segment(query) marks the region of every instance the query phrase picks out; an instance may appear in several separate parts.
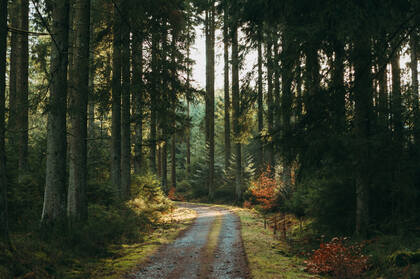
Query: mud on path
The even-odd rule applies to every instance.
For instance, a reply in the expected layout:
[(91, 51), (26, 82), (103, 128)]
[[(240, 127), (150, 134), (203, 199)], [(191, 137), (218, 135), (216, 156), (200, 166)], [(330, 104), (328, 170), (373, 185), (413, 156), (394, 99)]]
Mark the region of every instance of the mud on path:
[(171, 244), (163, 246), (158, 252), (151, 256), (145, 264), (137, 271), (127, 278), (157, 279), (170, 278), (170, 279), (181, 278), (191, 279), (198, 278), (218, 278), (229, 279), (250, 278), (245, 254), (242, 242), (240, 230), (240, 221), (238, 217), (229, 210), (223, 208), (184, 203), (177, 205), (180, 207), (186, 207), (197, 211), (197, 217), (192, 226)]

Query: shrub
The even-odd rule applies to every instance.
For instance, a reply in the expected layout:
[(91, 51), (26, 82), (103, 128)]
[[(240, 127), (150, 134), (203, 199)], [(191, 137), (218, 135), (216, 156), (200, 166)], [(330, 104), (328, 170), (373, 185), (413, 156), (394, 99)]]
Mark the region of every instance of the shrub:
[(185, 200), (184, 196), (177, 192), (176, 188), (175, 187), (171, 187), (168, 194), (168, 198), (173, 201), (183, 201)]
[(267, 212), (273, 210), (277, 205), (278, 184), (272, 174), (271, 168), (268, 166), (266, 170), (261, 173), (257, 180), (251, 182), (251, 186), (249, 189), (250, 200), (260, 206), (262, 211)]
[(350, 278), (358, 278), (368, 267), (368, 258), (362, 254), (362, 244), (350, 245), (345, 245), (346, 238), (334, 238), (329, 242), (320, 244), (320, 248), (315, 251), (308, 261), (305, 261), (308, 272), (316, 274), (330, 274), (335, 278), (345, 279)]

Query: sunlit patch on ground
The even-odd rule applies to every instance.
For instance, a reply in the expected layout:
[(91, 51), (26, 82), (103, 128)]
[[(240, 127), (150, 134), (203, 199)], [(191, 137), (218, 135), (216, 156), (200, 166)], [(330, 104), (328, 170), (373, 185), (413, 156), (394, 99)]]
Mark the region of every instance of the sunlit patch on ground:
[(112, 279), (120, 278), (128, 273), (137, 266), (141, 264), (151, 255), (156, 252), (161, 245), (167, 244), (173, 242), (181, 232), (189, 227), (193, 222), (196, 216), (195, 211), (185, 208), (174, 208), (171, 212), (162, 216), (160, 225), (146, 238), (144, 242), (127, 245), (122, 245), (110, 247), (110, 251), (112, 256), (104, 260), (92, 267), (94, 270), (90, 278), (101, 278)]

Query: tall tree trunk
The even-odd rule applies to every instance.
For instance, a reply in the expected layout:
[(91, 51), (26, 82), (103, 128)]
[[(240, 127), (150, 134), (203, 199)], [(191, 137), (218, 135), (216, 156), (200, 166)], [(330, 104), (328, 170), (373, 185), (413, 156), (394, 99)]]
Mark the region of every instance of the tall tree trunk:
[[(274, 116), (273, 85), (273, 57), (272, 55), (273, 51), (272, 47), (273, 47), (271, 35), (269, 34), (267, 37), (267, 45), (266, 49), (267, 63), (267, 101), (266, 99), (267, 105), (267, 123), (268, 133), (271, 138), (273, 133), (274, 120)], [(268, 163), (272, 169), (275, 163), (274, 160), (274, 156), (273, 143), (272, 139), (270, 139), (266, 146), (267, 158)]]
[(276, 131), (282, 125), (281, 120), (282, 116), (281, 109), (281, 104), (280, 83), (280, 76), (281, 72), (280, 70), (279, 47), (279, 43), (277, 37), (277, 33), (274, 33), (273, 48), (273, 59), (274, 81), (274, 102), (273, 106), (275, 115), (275, 123)]
[(370, 40), (364, 36), (362, 36), (354, 41), (354, 89), (355, 111), (355, 125), (354, 130), (356, 141), (358, 144), (355, 155), (357, 159), (356, 172), (355, 178), (356, 182), (356, 226), (355, 230), (357, 235), (366, 235), (369, 223), (369, 208), (368, 204), (369, 198), (370, 173), (369, 169), (370, 165), (369, 142), (372, 113), (372, 82), (370, 69), (371, 65)]
[(69, 142), (70, 148), (69, 155), (70, 159), (69, 164), (69, 184), (67, 204), (67, 214), (71, 225), (75, 222), (83, 221), (87, 219), (87, 200), (86, 196), (87, 178), (87, 146), (86, 142), (87, 132), (87, 109), (89, 90), (88, 82), (89, 72), (89, 37), (90, 15), (90, 0), (76, 0), (74, 5), (75, 11), (74, 17), (75, 33), (74, 65), (71, 71), (71, 77), (75, 88), (72, 92), (70, 99), (69, 116), (70, 114), (70, 138)]
[(161, 165), (162, 163), (161, 172), (162, 170), (161, 177), (162, 185), (163, 189), (167, 192), (169, 191), (168, 182), (168, 174), (167, 176), (168, 170), (168, 166), (167, 168), (168, 163), (167, 156), (168, 158), (167, 144), (167, 140), (165, 139), (161, 145), (160, 143), (161, 155)]
[(7, 7), (7, 0), (0, 0), (0, 241), (9, 244), (8, 221), (7, 194), (6, 169), (5, 139), (5, 87), (6, 65), (7, 41), (7, 16), (8, 12)]
[[(16, 147), (17, 136), (16, 123), (16, 116), (17, 112), (16, 103), (17, 96), (16, 87), (17, 64), (18, 36), (20, 35), (15, 32), (11, 32), (10, 47), (10, 59), (9, 82), (9, 105), (8, 128), (8, 140), (11, 146), (14, 148)], [(19, 18), (18, 1), (12, 1), (9, 5), (10, 26), (14, 28), (19, 28)], [(15, 168), (18, 168), (16, 163)], [(16, 160), (13, 164), (18, 162)]]
[(206, 86), (208, 105), (208, 146), (209, 150), (208, 159), (209, 164), (208, 168), (209, 172), (208, 179), (208, 190), (209, 188), (208, 196), (210, 201), (214, 200), (214, 154), (215, 150), (214, 133), (214, 127), (215, 93), (214, 87), (215, 77), (215, 52), (214, 48), (215, 40), (215, 4), (213, 0), (211, 0), (211, 7), (209, 10), (208, 32), (208, 36), (205, 40), (209, 40), (209, 48), (208, 53), (209, 57), (207, 58), (208, 68), (209, 73), (208, 74), (209, 78), (207, 82)]
[(296, 70), (296, 97), (296, 106), (295, 117), (296, 115), (295, 128), (298, 124), (302, 116), (303, 110), (303, 101), (302, 86), (303, 82), (302, 71), (301, 59), (299, 55), (298, 55), (297, 59)]
[(54, 35), (54, 41), (51, 46), (51, 80), (47, 130), (46, 181), (42, 214), (41, 223), (44, 228), (51, 226), (61, 226), (65, 225), (66, 210), (66, 162), (67, 140), (66, 120), (67, 102), (67, 82), (68, 48), (69, 16), (69, 0), (55, 0), (53, 6), (52, 17), (53, 21), (52, 28), (52, 32)]
[[(161, 146), (158, 145), (157, 148), (157, 176), (161, 178), (162, 176), (162, 159), (161, 161), (162, 155), (162, 150)], [(163, 184), (162, 182), (162, 186), (163, 188)]]
[[(16, 85), (16, 122), (17, 135), (18, 155), (18, 168), (19, 172), (18, 177), (20, 181), (27, 170), (28, 166), (27, 160), (28, 154), (28, 75), (29, 57), (28, 38), (27, 34), (19, 34), (17, 41), (17, 50)], [(29, 0), (19, 0), (17, 1), (19, 12), (19, 29), (27, 31), (29, 28)]]
[(142, 170), (143, 164), (143, 152), (142, 148), (143, 140), (142, 142), (143, 132), (143, 67), (143, 34), (140, 35), (138, 29), (137, 32), (133, 32), (133, 45), (132, 49), (133, 69), (133, 75), (132, 80), (133, 84), (134, 104), (135, 129), (134, 146), (134, 171), (136, 174), (140, 174)]
[(311, 98), (313, 98), (319, 93), (321, 77), (320, 76), (320, 66), (318, 56), (318, 49), (316, 44), (312, 44), (307, 46), (305, 50), (306, 58), (305, 86), (308, 94), (306, 100), (305, 107), (309, 115), (310, 114), (314, 113), (317, 108), (311, 102)]
[(90, 24), (90, 28), (89, 45), (91, 46), (91, 50), (89, 53), (89, 94), (88, 117), (88, 138), (94, 138), (94, 134), (95, 112), (95, 108), (94, 87), (95, 66), (94, 43), (94, 25), (93, 27), (94, 21), (94, 4), (95, 0), (91, 0), (91, 7)]
[(415, 29), (410, 36), (410, 42), (411, 64), (410, 62), (411, 73), (413, 101), (415, 115), (414, 130), (414, 134), (415, 143), (418, 147), (420, 143), (420, 117), (419, 96), (419, 92), (418, 69), (418, 61), (417, 52), (416, 48), (418, 40), (418, 35)]
[(332, 85), (334, 92), (334, 101), (335, 117), (336, 121), (335, 128), (337, 132), (343, 132), (345, 128), (345, 99), (344, 76), (344, 47), (340, 42), (336, 40), (333, 45), (335, 57), (333, 62)]
[(224, 53), (224, 127), (225, 161), (225, 171), (229, 168), (230, 164), (231, 154), (231, 143), (230, 112), (230, 104), (229, 81), (229, 5), (228, 0), (224, 0), (224, 16), (223, 31)]
[(402, 108), (401, 85), (401, 78), (400, 59), (398, 51), (391, 59), (392, 75), (392, 103), (393, 123), (394, 139), (397, 144), (399, 149), (398, 154), (402, 151), (403, 139), (403, 131)]
[(205, 107), (205, 145), (207, 153), (207, 177), (205, 181), (206, 185), (205, 185), (208, 191), (208, 195), (210, 198), (211, 185), (209, 180), (210, 172), (210, 158), (209, 160), (210, 154), (210, 141), (209, 143), (210, 135), (210, 94), (211, 72), (211, 60), (210, 56), (211, 56), (210, 50), (211, 46), (211, 36), (210, 32), (211, 28), (211, 18), (210, 1), (213, 0), (208, 0), (207, 3), (209, 6), (205, 12), (205, 35), (206, 57), (206, 84)]
[[(190, 60), (190, 42), (188, 42), (187, 51), (187, 78), (186, 83), (187, 91), (186, 95), (187, 103), (187, 118), (189, 121), (190, 117), (190, 101), (191, 97), (190, 88), (190, 74), (191, 68), (189, 60)], [(187, 174), (191, 173), (190, 172), (191, 158), (191, 125), (188, 125), (186, 136), (186, 166)]]
[(156, 173), (156, 136), (157, 128), (156, 130), (157, 120), (157, 102), (158, 88), (157, 86), (159, 73), (158, 72), (158, 48), (159, 40), (156, 31), (153, 31), (152, 36), (152, 59), (151, 63), (152, 73), (152, 89), (150, 94), (151, 102), (150, 112), (151, 116), (150, 123), (150, 138), (149, 142), (150, 146), (150, 166), (153, 173)]
[[(232, 95), (233, 117), (233, 124), (235, 147), (235, 201), (238, 205), (242, 200), (242, 162), (241, 158), (240, 127), (240, 106), (239, 83), (239, 61), (238, 38), (238, 29), (236, 20), (234, 15), (232, 22), (232, 30), (231, 28), (232, 36)], [(233, 7), (236, 7), (236, 1), (234, 1)]]
[(171, 187), (176, 188), (176, 117), (177, 95), (176, 82), (177, 78), (176, 65), (176, 50), (177, 30), (173, 28), (172, 32), (171, 51), (171, 96), (172, 116), (172, 120), (171, 151)]
[(262, 66), (263, 62), (262, 51), (262, 26), (259, 26), (258, 31), (258, 99), (257, 97), (258, 108), (258, 155), (257, 153), (259, 171), (261, 171), (264, 163), (264, 149), (262, 139), (262, 134), (264, 127), (264, 121), (263, 114), (264, 116), (263, 97), (263, 75)]
[[(130, 113), (130, 32), (128, 23), (123, 21), (121, 29), (122, 49), (122, 101), (121, 114), (122, 112), (121, 121), (121, 191), (123, 199), (128, 199), (130, 195), (130, 185), (131, 163), (131, 146)], [(122, 1), (121, 4), (122, 16), (128, 17), (129, 11), (129, 6), (128, 1)]]
[(379, 123), (382, 129), (386, 130), (388, 126), (388, 113), (387, 115), (388, 107), (388, 97), (387, 80), (387, 76), (386, 63), (385, 59), (380, 59), (380, 61), (378, 66), (380, 73), (379, 71), (378, 79), (379, 83), (378, 110), (378, 115)]
[(119, 13), (116, 7), (114, 7), (113, 24), (113, 35), (112, 74), (112, 123), (111, 146), (111, 181), (114, 188), (115, 196), (120, 199), (121, 195), (121, 21)]
[[(291, 51), (292, 49), (290, 37), (286, 29), (283, 34), (282, 51), (282, 67), (281, 76), (282, 80), (281, 113), (282, 126), (283, 138), (288, 138), (291, 131), (291, 120), (292, 96), (291, 88), (293, 79), (292, 75), (293, 63), (293, 59)], [(291, 168), (292, 162), (290, 146), (286, 141), (284, 141), (283, 148), (283, 181), (286, 187), (289, 188), (291, 187)]]

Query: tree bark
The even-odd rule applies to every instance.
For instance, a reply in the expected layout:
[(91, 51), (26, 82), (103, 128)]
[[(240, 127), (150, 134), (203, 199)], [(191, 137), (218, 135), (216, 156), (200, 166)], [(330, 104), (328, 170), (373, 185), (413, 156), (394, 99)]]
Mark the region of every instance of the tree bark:
[[(130, 185), (131, 163), (131, 146), (130, 113), (130, 32), (128, 23), (122, 20), (121, 34), (122, 44), (122, 85), (121, 128), (121, 191), (123, 199), (128, 199), (130, 194)], [(129, 9), (128, 1), (122, 1), (121, 4), (122, 16), (128, 17)]]
[[(240, 106), (239, 83), (239, 61), (238, 38), (238, 30), (237, 23), (234, 16), (232, 23), (231, 35), (232, 37), (232, 95), (233, 117), (233, 124), (235, 147), (235, 201), (238, 205), (242, 200), (242, 169), (240, 133)], [(233, 7), (236, 7), (236, 1), (234, 1)]]
[(89, 43), (91, 50), (89, 53), (89, 94), (88, 117), (88, 138), (94, 138), (94, 134), (95, 128), (94, 130), (95, 116), (95, 108), (94, 87), (95, 66), (94, 43), (94, 25), (93, 27), (94, 21), (94, 4), (95, 0), (91, 0), (91, 4), (90, 25), (90, 30)]
[(71, 72), (74, 88), (71, 93), (69, 110), (70, 120), (70, 136), (69, 143), (70, 147), (69, 156), (69, 184), (67, 204), (67, 214), (69, 219), (70, 225), (87, 219), (87, 199), (86, 195), (87, 179), (87, 146), (86, 142), (87, 134), (87, 110), (89, 90), (88, 82), (89, 72), (89, 37), (90, 15), (90, 0), (75, 0), (75, 12), (74, 16), (75, 34), (74, 40), (75, 44), (74, 55), (74, 64)]
[(228, 169), (230, 165), (231, 155), (231, 139), (230, 116), (230, 103), (229, 80), (229, 4), (227, 0), (224, 0), (224, 18), (223, 31), (224, 53), (224, 129), (225, 159), (225, 170), (229, 170)]
[(419, 92), (418, 69), (418, 60), (416, 48), (418, 40), (418, 36), (415, 29), (410, 36), (410, 42), (411, 64), (410, 62), (411, 74), (412, 88), (414, 112), (415, 113), (414, 130), (414, 134), (415, 144), (418, 146), (420, 143), (420, 117), (419, 96)]
[(171, 123), (172, 121), (171, 150), (171, 187), (176, 188), (176, 116), (177, 96), (176, 81), (177, 77), (176, 70), (176, 42), (177, 36), (176, 31), (174, 28), (172, 32), (171, 53), (171, 98), (172, 114), (172, 118)]
[(336, 124), (335, 125), (335, 130), (338, 132), (343, 132), (345, 128), (345, 99), (344, 76), (344, 48), (342, 44), (336, 39), (333, 46), (334, 48), (334, 52), (335, 56), (333, 64), (332, 82), (332, 86), (334, 91), (334, 104)]
[(52, 21), (52, 32), (54, 37), (54, 41), (51, 46), (51, 79), (47, 131), (46, 182), (44, 194), (44, 200), (41, 221), (41, 225), (45, 228), (65, 225), (66, 213), (66, 162), (67, 140), (66, 118), (67, 104), (67, 77), (68, 55), (69, 12), (69, 0), (57, 0), (53, 2)]
[(274, 124), (276, 128), (276, 129), (280, 128), (282, 124), (281, 121), (282, 117), (281, 108), (281, 103), (280, 84), (280, 80), (281, 70), (280, 72), (279, 44), (276, 33), (274, 33), (273, 48), (274, 55), (273, 58), (274, 81), (274, 100), (273, 107), (275, 115), (275, 119)]
[(214, 127), (215, 93), (214, 87), (215, 77), (215, 52), (214, 48), (215, 40), (215, 4), (213, 0), (211, 0), (211, 7), (208, 12), (209, 13), (208, 28), (208, 37), (205, 39), (208, 40), (208, 55), (207, 60), (209, 73), (208, 74), (209, 79), (206, 84), (207, 97), (208, 105), (208, 146), (209, 150), (208, 157), (208, 168), (209, 172), (208, 177), (208, 196), (210, 201), (214, 200), (214, 153), (215, 149), (214, 134)]
[[(16, 82), (16, 123), (17, 135), (18, 157), (18, 178), (20, 182), (28, 167), (28, 106), (28, 77), (29, 55), (28, 38), (27, 34), (19, 34), (17, 41), (17, 51)], [(19, 22), (18, 28), (25, 31), (29, 30), (29, 0), (18, 0), (17, 2), (18, 6)]]
[(169, 191), (168, 182), (168, 174), (167, 176), (168, 170), (168, 159), (167, 161), (168, 153), (167, 142), (168, 141), (164, 140), (160, 147), (161, 151), (161, 165), (162, 163), (161, 171), (162, 171), (161, 175), (162, 185), (163, 189), (167, 192)]
[(120, 16), (116, 8), (114, 6), (113, 38), (112, 77), (112, 123), (111, 146), (111, 181), (117, 198), (121, 198), (121, 23)]
[[(291, 49), (292, 48), (290, 38), (287, 30), (285, 30), (283, 34), (282, 49), (282, 66), (281, 75), (282, 83), (281, 110), (281, 114), (283, 138), (288, 138), (291, 131), (291, 120), (292, 96), (291, 87), (293, 78), (292, 74), (293, 64), (293, 59)], [(284, 141), (283, 148), (283, 180), (286, 188), (291, 188), (291, 167), (292, 163), (291, 152), (290, 148), (286, 141)]]
[(355, 230), (357, 235), (366, 236), (369, 223), (369, 208), (368, 203), (369, 199), (370, 175), (369, 169), (370, 165), (369, 142), (371, 126), (372, 110), (372, 79), (370, 70), (371, 64), (370, 39), (362, 36), (354, 41), (354, 90), (355, 112), (355, 125), (354, 129), (356, 141), (358, 144), (355, 155), (357, 161), (355, 178), (356, 182), (356, 226)]
[[(17, 112), (16, 103), (17, 94), (16, 89), (17, 60), (17, 44), (19, 35), (15, 32), (11, 32), (10, 47), (10, 59), (9, 82), (9, 105), (8, 128), (8, 139), (11, 145), (14, 149), (16, 146), (17, 137), (16, 122), (16, 116)], [(18, 3), (17, 1), (13, 1), (8, 5), (10, 6), (9, 11), (10, 22), (10, 26), (14, 28), (19, 28), (19, 24), (18, 20), (19, 16)], [(14, 166), (17, 168), (17, 165)]]
[(392, 108), (393, 118), (392, 116), (393, 124), (394, 140), (395, 140), (399, 150), (398, 153), (399, 155), (402, 150), (403, 140), (403, 129), (402, 108), (401, 85), (401, 78), (400, 59), (398, 51), (391, 59), (392, 75)]
[(0, 241), (7, 244), (10, 244), (9, 236), (8, 221), (7, 193), (6, 170), (5, 138), (5, 90), (6, 64), (7, 42), (7, 16), (8, 12), (7, 5), (7, 0), (0, 0)]
[(269, 137), (266, 148), (267, 156), (267, 161), (271, 168), (274, 168), (274, 154), (272, 136), (273, 132), (274, 120), (274, 108), (273, 103), (274, 105), (273, 94), (273, 66), (272, 45), (273, 47), (272, 40), (270, 34), (267, 37), (267, 45), (266, 49), (267, 63), (267, 101), (266, 99), (267, 105), (267, 125)]
[[(379, 123), (382, 129), (387, 129), (388, 125), (388, 99), (387, 78), (387, 74), (386, 65), (381, 65), (381, 63), (378, 66), (379, 69), (381, 69), (378, 76), (379, 85), (378, 108), (378, 115)], [(381, 62), (386, 64), (385, 60), (384, 58)]]
[(143, 152), (142, 148), (143, 140), (142, 142), (143, 132), (143, 76), (143, 35), (138, 33), (142, 31), (133, 32), (133, 51), (132, 55), (133, 63), (133, 75), (132, 80), (133, 84), (134, 104), (134, 121), (135, 125), (134, 150), (135, 153), (134, 158), (134, 171), (136, 174), (140, 174), (142, 170), (143, 164)]
[[(189, 60), (190, 60), (190, 42), (188, 42), (187, 51), (187, 78), (186, 83), (187, 91), (186, 95), (187, 103), (187, 119), (190, 120), (190, 101), (191, 97), (190, 88), (190, 74), (191, 68)], [(190, 174), (191, 156), (191, 125), (188, 125), (187, 131), (186, 134), (186, 168), (187, 174)]]
[(262, 28), (263, 27), (259, 26), (258, 31), (258, 47), (257, 45), (258, 51), (258, 97), (257, 99), (258, 107), (258, 151), (257, 155), (258, 161), (258, 168), (261, 172), (264, 164), (264, 148), (262, 138), (262, 134), (264, 127), (264, 121), (263, 114), (264, 116), (263, 97), (263, 75), (262, 66), (263, 62), (262, 51)]
[(151, 63), (152, 73), (151, 72), (152, 78), (152, 89), (150, 94), (151, 102), (150, 112), (151, 116), (150, 121), (150, 138), (149, 142), (150, 146), (150, 166), (153, 173), (156, 173), (157, 169), (156, 166), (156, 133), (157, 131), (156, 127), (157, 123), (157, 113), (156, 109), (157, 103), (158, 88), (157, 86), (159, 73), (158, 72), (158, 45), (159, 43), (158, 36), (154, 30), (152, 36), (152, 59)]

